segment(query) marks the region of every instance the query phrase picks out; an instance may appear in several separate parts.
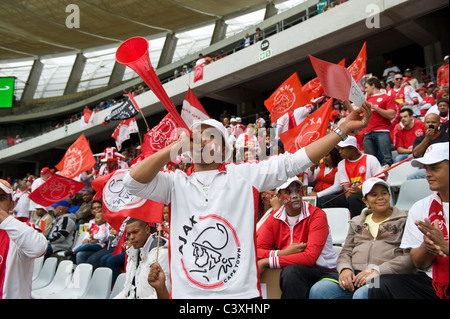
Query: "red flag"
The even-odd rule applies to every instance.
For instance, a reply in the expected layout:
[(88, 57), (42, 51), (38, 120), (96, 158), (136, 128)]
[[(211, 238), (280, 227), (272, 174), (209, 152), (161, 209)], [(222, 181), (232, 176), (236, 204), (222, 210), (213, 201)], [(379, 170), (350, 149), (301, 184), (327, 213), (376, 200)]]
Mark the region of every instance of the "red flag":
[(305, 105), (309, 102), (308, 98), (303, 96), (302, 91), (302, 85), (298, 77), (297, 73), (294, 73), (278, 87), (276, 91), (266, 100), (265, 99), (264, 104), (270, 113), (271, 115), (271, 122), (274, 123), (279, 118), (288, 112)]
[(66, 152), (62, 160), (55, 167), (61, 171), (61, 175), (70, 178), (76, 177), (83, 172), (92, 169), (96, 162), (92, 152), (90, 148), (89, 143), (84, 134), (82, 134), (69, 148)]
[(286, 151), (290, 153), (295, 153), (298, 149), (302, 148), (326, 135), (329, 124), (333, 102), (333, 99), (330, 99), (318, 109), (308, 116), (304, 121), (294, 128), (282, 133), (280, 136)]
[(194, 67), (194, 78), (193, 82), (195, 83), (196, 81), (204, 79), (203, 78), (203, 64), (199, 64)]
[(342, 100), (349, 100), (360, 107), (365, 101), (364, 95), (359, 87), (348, 71), (344, 66), (333, 64), (310, 56), (310, 59), (324, 89), (324, 94), (327, 96)]
[(83, 115), (80, 121), (80, 127), (83, 127), (89, 124), (92, 124), (93, 120), (93, 114), (95, 113), (88, 108), (85, 108), (83, 111)]
[[(322, 86), (318, 77), (317, 77), (312, 80), (306, 83), (302, 88), (302, 95), (310, 101), (313, 99), (316, 99), (322, 96), (324, 92), (324, 90)], [(345, 59), (343, 59), (337, 64), (340, 65), (345, 66)]]
[(172, 113), (168, 113), (161, 121), (157, 126), (153, 127), (150, 131), (145, 134), (141, 149), (142, 154), (146, 157), (164, 148), (179, 138), (178, 126), (175, 122), (171, 114)]
[(130, 194), (123, 184), (123, 179), (130, 169), (119, 169), (110, 174), (95, 179), (92, 183), (92, 187), (98, 192), (102, 194), (101, 198), (103, 203), (105, 220), (116, 230), (119, 230), (126, 217), (136, 218), (151, 223), (161, 223), (164, 204), (141, 198), (134, 195)]
[(187, 93), (183, 101), (181, 113), (182, 118), (189, 128), (195, 121), (202, 120), (206, 120), (211, 118), (207, 113), (194, 93), (189, 87)]
[(36, 203), (46, 207), (54, 204), (68, 198), (73, 195), (79, 192), (86, 184), (65, 177), (57, 174), (53, 174), (41, 185), (32, 192), (30, 193), (29, 198)]
[(317, 75), (324, 90), (325, 95), (338, 99), (343, 100), (348, 100), (350, 90), (351, 86), (351, 77), (345, 67), (318, 59), (314, 57), (310, 56), (310, 59)]
[(121, 146), (124, 141), (129, 139), (131, 133), (139, 133), (139, 131), (135, 118), (129, 118), (131, 119), (122, 120), (116, 128), (111, 136), (115, 139), (117, 148), (120, 152)]
[(367, 59), (366, 46), (366, 41), (354, 62), (347, 68), (348, 71), (356, 82), (359, 82), (367, 72), (366, 71), (366, 63)]

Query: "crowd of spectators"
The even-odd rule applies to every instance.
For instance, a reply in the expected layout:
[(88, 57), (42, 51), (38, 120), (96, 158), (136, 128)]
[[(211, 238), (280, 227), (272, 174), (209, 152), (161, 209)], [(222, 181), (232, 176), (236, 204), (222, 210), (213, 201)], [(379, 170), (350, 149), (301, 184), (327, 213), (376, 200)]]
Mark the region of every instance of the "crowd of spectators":
[[(405, 213), (390, 205), (389, 185), (385, 182), (389, 173), (382, 173), (396, 162), (408, 160), (415, 166), (422, 167), (421, 174), (415, 173), (414, 178), (427, 178), (434, 194), (412, 208), (413, 215), (429, 219), (428, 211), (435, 205), (445, 212), (440, 221), (441, 229), (448, 229), (448, 128), (449, 106), (448, 55), (436, 74), (437, 84), (433, 83), (421, 73), (421, 78), (415, 78), (409, 68), (402, 73), (390, 60), (383, 75), (366, 76), (363, 82), (367, 101), (371, 103), (372, 113), (367, 127), (348, 136), (320, 160), (278, 188), (259, 193), (257, 248), (259, 270), (261, 274), (268, 268), (283, 268), (280, 284), (284, 298), (332, 298), (338, 295), (344, 298), (359, 298), (407, 296), (418, 297), (405, 286), (397, 290), (390, 290), (392, 284), (405, 283), (404, 274), (412, 283), (418, 278), (416, 289), (428, 290), (422, 296), (429, 298), (448, 296), (448, 239), (442, 239), (442, 233), (437, 232), (429, 220), (415, 224)], [(153, 267), (155, 238), (156, 230), (149, 225), (133, 219), (125, 221), (120, 229), (111, 229), (103, 215), (102, 201), (93, 200), (94, 192), (90, 185), (95, 178), (118, 169), (132, 166), (140, 151), (140, 145), (129, 147), (124, 155), (114, 157), (108, 162), (98, 161), (95, 167), (77, 177), (87, 185), (81, 192), (50, 207), (39, 206), (28, 198), (29, 194), (57, 172), (47, 167), (42, 168), (39, 177), (30, 175), (16, 179), (10, 178), (13, 204), (12, 216), (21, 221), (30, 222), (40, 227), (48, 241), (46, 257), (54, 256), (71, 259), (76, 263), (89, 263), (96, 267), (110, 267), (113, 271), (113, 282), (121, 272), (127, 272), (127, 283), (120, 297), (126, 298), (147, 297), (162, 298), (170, 287), (168, 265), (163, 261), (167, 253), (161, 254), (161, 265)], [(224, 111), (219, 120), (228, 133), (228, 142), (232, 149), (232, 162), (256, 163), (286, 152), (279, 137), (283, 119), (271, 123), (270, 114), (266, 112), (243, 118)], [(352, 218), (347, 239), (339, 256), (333, 252), (326, 219), (321, 208), (344, 207), (349, 209)], [(346, 120), (354, 107), (350, 102), (336, 101), (329, 122), (329, 132)], [(164, 167), (166, 171), (192, 173), (192, 162), (188, 156), (182, 156), (179, 161), (172, 161)], [(322, 101), (317, 105), (303, 109), (304, 113), (291, 116), (298, 124), (326, 101)], [(170, 231), (169, 225), (165, 219), (161, 248), (167, 248)], [(414, 273), (416, 268), (427, 269), (434, 264), (433, 278)], [(372, 289), (367, 284), (378, 276), (381, 282), (380, 290)], [(306, 195), (316, 197), (316, 205), (310, 205), (300, 199)], [(149, 259), (140, 264), (139, 255), (144, 247)], [(440, 272), (447, 272), (447, 281), (435, 283)], [(98, 108), (112, 107), (114, 100), (99, 103)], [(146, 91), (142, 85), (132, 90), (134, 95)], [(374, 239), (381, 243), (368, 255)], [(437, 296), (430, 293), (430, 288), (439, 285)], [(128, 241), (134, 233), (141, 234), (138, 240)], [(412, 240), (418, 231), (423, 240)], [(309, 254), (308, 262), (304, 262), (301, 254)], [(208, 63), (205, 57), (199, 55), (200, 63)], [(148, 273), (148, 281), (142, 272), (145, 268)], [(8, 193), (9, 187), (2, 187), (2, 192)], [(403, 241), (402, 234), (408, 234), (407, 240)], [(123, 235), (127, 240), (123, 243), (119, 241)], [(139, 284), (130, 284), (139, 277)], [(81, 245), (76, 245), (80, 236)]]

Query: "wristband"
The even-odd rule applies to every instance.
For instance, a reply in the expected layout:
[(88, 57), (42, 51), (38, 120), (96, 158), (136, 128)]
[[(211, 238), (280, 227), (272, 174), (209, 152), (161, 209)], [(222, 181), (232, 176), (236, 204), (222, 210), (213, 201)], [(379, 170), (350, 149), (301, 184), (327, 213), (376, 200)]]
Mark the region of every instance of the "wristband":
[(337, 126), (333, 131), (339, 135), (343, 142), (344, 141), (348, 138), (348, 135), (347, 135), (341, 131)]

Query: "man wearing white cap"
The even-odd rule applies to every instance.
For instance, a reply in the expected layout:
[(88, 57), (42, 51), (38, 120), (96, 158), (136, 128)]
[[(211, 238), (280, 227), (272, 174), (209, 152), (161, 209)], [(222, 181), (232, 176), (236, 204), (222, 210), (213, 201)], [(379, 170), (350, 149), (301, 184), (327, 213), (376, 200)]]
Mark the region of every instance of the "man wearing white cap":
[(399, 248), (411, 249), (410, 255), (415, 266), (419, 271), (413, 275), (388, 275), (380, 277), (380, 288), (369, 289), (369, 298), (410, 299), (433, 299), (437, 298), (448, 299), (449, 271), (449, 241), (448, 237), (449, 223), (449, 142), (433, 144), (429, 146), (423, 157), (412, 160), (411, 164), (416, 167), (424, 165), (426, 172), (426, 177), (433, 194), (415, 203), (409, 211), (402, 242)]
[(235, 125), (232, 128), (232, 133), (236, 138), (237, 139), (241, 134), (245, 132), (246, 128), (242, 123), (242, 119), (240, 117), (236, 117), (235, 120), (235, 122), (233, 122), (233, 117), (231, 123)]
[(41, 232), (14, 218), (9, 213), (14, 208), (14, 203), (12, 200), (12, 189), (10, 185), (7, 181), (0, 179), (0, 299), (31, 299), (31, 287), (34, 264), (34, 259), (40, 257), (45, 253), (47, 246), (47, 241)]
[[(171, 298), (256, 298), (261, 297), (256, 256), (255, 227), (260, 192), (278, 187), (290, 178), (294, 177), (319, 160), (351, 132), (366, 126), (371, 113), (369, 104), (365, 103), (361, 108), (349, 114), (339, 128), (319, 140), (292, 154), (287, 153), (271, 157), (266, 161), (237, 164), (226, 164), (232, 153), (225, 127), (218, 121), (210, 119), (196, 123), (192, 129), (192, 137), (183, 133), (178, 141), (137, 163), (124, 178), (124, 184), (130, 194), (171, 205), (169, 216), (170, 232), (170, 248)], [(188, 174), (180, 170), (171, 173), (160, 171), (169, 161), (187, 150), (191, 151), (193, 162), (193, 170)]]
[(323, 196), (318, 204), (320, 208), (337, 207), (344, 207), (349, 208), (352, 217), (359, 215), (366, 206), (362, 199), (361, 184), (366, 180), (376, 175), (382, 171), (382, 167), (375, 156), (368, 154), (363, 154), (359, 151), (356, 138), (350, 135), (346, 140), (341, 142), (337, 145), (340, 154), (343, 159), (339, 162), (336, 177), (342, 187), (344, 192), (339, 195), (329, 195)]
[(337, 263), (337, 256), (334, 250), (325, 212), (318, 208), (302, 200), (303, 192), (303, 184), (297, 177), (293, 177), (277, 189), (283, 206), (269, 216), (257, 233), (257, 251), (258, 265), (261, 273), (267, 268), (282, 269), (280, 277), (281, 299), (307, 299), (311, 287), (323, 276), (336, 267)]

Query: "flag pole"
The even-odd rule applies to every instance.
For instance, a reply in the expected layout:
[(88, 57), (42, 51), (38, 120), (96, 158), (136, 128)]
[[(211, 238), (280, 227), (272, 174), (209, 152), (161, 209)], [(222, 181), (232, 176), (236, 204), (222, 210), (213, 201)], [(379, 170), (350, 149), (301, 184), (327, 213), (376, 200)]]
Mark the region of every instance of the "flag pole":
[[(402, 164), (407, 161), (411, 160), (414, 157), (412, 156), (409, 157), (393, 165), (377, 174), (372, 177), (377, 177), (398, 166)], [(322, 205), (327, 203), (342, 195), (346, 193), (350, 190), (350, 188), (345, 191), (333, 197), (327, 201), (323, 203), (322, 204)], [(361, 183), (356, 186), (357, 187), (362, 187), (362, 183)]]
[[(130, 92), (127, 92), (127, 94), (133, 103), (139, 110), (139, 111), (141, 114), (145, 123), (147, 128), (147, 133), (150, 129), (149, 128), (149, 126), (144, 115), (142, 111), (139, 107), (134, 98)], [(142, 145), (142, 142), (141, 143)]]
[(155, 263), (158, 263), (159, 250), (160, 242), (161, 228), (161, 224), (159, 224), (158, 229), (158, 235), (157, 246), (156, 259)]

